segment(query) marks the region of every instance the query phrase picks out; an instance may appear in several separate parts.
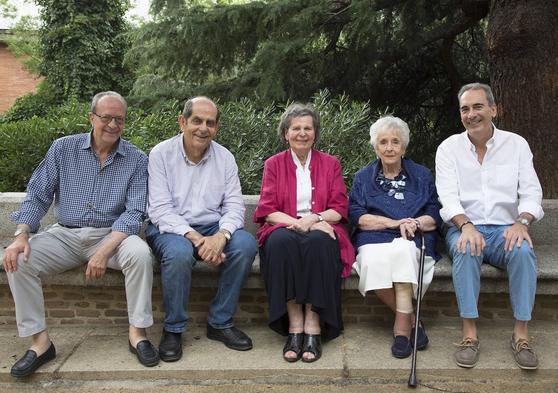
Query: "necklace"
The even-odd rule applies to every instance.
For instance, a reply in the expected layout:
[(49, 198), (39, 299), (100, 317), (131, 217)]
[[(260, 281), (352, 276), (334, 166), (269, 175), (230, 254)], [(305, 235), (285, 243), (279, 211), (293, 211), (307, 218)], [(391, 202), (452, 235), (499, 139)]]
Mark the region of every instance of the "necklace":
[(381, 168), (376, 178), (376, 181), (379, 185), (388, 195), (393, 197), (398, 200), (404, 200), (404, 193), (406, 185), (406, 177), (401, 171), (394, 179), (390, 179), (386, 178)]

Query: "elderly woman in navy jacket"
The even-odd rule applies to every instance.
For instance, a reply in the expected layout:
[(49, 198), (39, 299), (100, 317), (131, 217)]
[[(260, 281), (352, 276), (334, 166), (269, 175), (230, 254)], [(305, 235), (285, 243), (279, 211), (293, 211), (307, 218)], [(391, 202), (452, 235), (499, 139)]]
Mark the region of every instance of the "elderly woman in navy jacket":
[[(396, 315), (393, 329), (394, 341), (391, 348), (393, 356), (400, 358), (408, 357), (412, 353), (414, 313), (412, 298), (417, 296), (419, 248), (421, 241), (416, 230), (420, 230), (425, 234), (426, 254), (422, 296), (433, 278), (434, 262), (440, 258), (436, 251), (437, 229), (441, 223), (439, 212), (440, 207), (433, 177), (427, 168), (403, 157), (410, 139), (408, 124), (396, 117), (386, 116), (377, 120), (370, 128), (370, 141), (378, 159), (358, 172), (355, 177), (349, 200), (349, 218), (356, 230), (353, 236), (353, 243), (358, 254), (353, 267), (359, 275), (359, 289), (364, 297), (367, 291), (374, 290), (376, 294)], [(417, 349), (425, 349), (429, 341), (422, 323), (418, 328)]]

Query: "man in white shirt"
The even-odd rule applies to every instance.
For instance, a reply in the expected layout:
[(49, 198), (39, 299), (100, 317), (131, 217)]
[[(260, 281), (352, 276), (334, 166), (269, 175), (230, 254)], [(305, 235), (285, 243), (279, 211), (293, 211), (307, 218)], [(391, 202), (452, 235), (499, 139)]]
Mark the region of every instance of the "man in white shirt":
[(446, 244), (453, 261), (453, 281), (463, 326), (463, 339), (455, 353), (455, 361), (460, 367), (471, 368), (477, 364), (480, 349), (476, 326), (481, 264), (485, 262), (507, 271), (509, 280), (509, 292), (515, 320), (511, 342), (514, 358), (521, 369), (535, 369), (539, 366), (537, 357), (530, 345), (527, 324), (530, 319), (536, 293), (536, 259), (528, 226), (543, 217), (542, 203), (542, 190), (532, 162), (532, 154), (526, 140), (517, 134), (497, 129), (492, 122), (498, 111), (489, 85), (473, 83), (462, 87), (458, 94), (462, 122), (467, 131), (448, 137), (438, 148), (436, 156), (436, 185), (442, 205), (441, 216), (448, 225)]
[(252, 340), (233, 325), (233, 319), (241, 289), (251, 268), (258, 247), (253, 236), (243, 229), (245, 208), (235, 159), (227, 149), (213, 141), (219, 126), (219, 111), (214, 102), (205, 97), (196, 97), (187, 101), (179, 118), (179, 123), (182, 133), (162, 142), (153, 148), (149, 156), (148, 213), (151, 222), (146, 230), (146, 239), (161, 264), (161, 274), (165, 315), (163, 334), (159, 347), (159, 354), (162, 361), (178, 361), (182, 355), (182, 334), (185, 330), (188, 317), (186, 308), (191, 284), (191, 272), (198, 258), (220, 270), (220, 276), (216, 295), (209, 307), (207, 326), (207, 337), (224, 343), (227, 347), (237, 350), (248, 350), (252, 348)]

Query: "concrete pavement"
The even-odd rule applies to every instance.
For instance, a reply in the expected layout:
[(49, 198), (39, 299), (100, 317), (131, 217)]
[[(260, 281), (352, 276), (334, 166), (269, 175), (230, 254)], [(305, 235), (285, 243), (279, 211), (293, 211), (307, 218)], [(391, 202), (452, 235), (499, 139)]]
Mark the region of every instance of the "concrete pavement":
[[(320, 385), (329, 386), (390, 386), (406, 388), (411, 359), (394, 359), (390, 354), (391, 332), (390, 326), (379, 323), (347, 325), (344, 334), (337, 339), (324, 344), (322, 359), (315, 363), (307, 364), (300, 362), (290, 364), (282, 360), (281, 351), (285, 340), (264, 326), (250, 326), (242, 327), (254, 340), (254, 349), (246, 352), (234, 351), (206, 338), (204, 327), (194, 327), (184, 335), (184, 356), (179, 362), (161, 363), (152, 369), (141, 366), (127, 348), (127, 327), (57, 327), (49, 330), (58, 352), (58, 357), (26, 381), (16, 381), (9, 375), (10, 367), (27, 349), (29, 341), (17, 337), (14, 327), (0, 327), (0, 391), (25, 390), (42, 387), (58, 388), (71, 387), (70, 391), (83, 387), (113, 386), (119, 383), (125, 388), (147, 389), (176, 384), (203, 386), (220, 386), (226, 384), (276, 386), (282, 384), (302, 386)], [(482, 392), (489, 388), (511, 392), (522, 387), (533, 391), (558, 391), (558, 331), (556, 322), (533, 321), (530, 326), (533, 344), (540, 359), (540, 369), (533, 372), (519, 370), (513, 360), (509, 346), (512, 321), (482, 321), (478, 324), (481, 343), (480, 361), (476, 368), (469, 370), (458, 368), (453, 361), (454, 343), (460, 339), (459, 320), (435, 321), (425, 323), (431, 342), (427, 350), (418, 353), (418, 379), (423, 389)], [(149, 337), (157, 345), (161, 332), (161, 325), (149, 329)], [(457, 390), (445, 390), (444, 386), (455, 386)]]

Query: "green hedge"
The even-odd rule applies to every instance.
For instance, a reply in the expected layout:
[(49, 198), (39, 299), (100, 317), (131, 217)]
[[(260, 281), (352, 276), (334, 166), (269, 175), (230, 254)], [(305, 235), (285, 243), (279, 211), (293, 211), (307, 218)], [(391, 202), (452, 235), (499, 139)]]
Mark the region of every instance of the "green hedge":
[[(61, 136), (90, 131), (90, 126), (87, 117), (88, 105), (70, 102), (52, 110), (42, 118), (34, 117), (28, 120), (0, 123), (0, 192), (15, 191), (24, 191), (33, 170), (41, 160), (53, 140)], [(248, 99), (234, 102), (220, 103), (221, 125), (216, 140), (225, 146), (235, 155), (244, 194), (258, 194), (264, 160), (287, 146), (276, 136), (276, 128), (284, 106), (269, 106), (262, 108)], [(322, 132), (316, 147), (341, 159), (346, 185), (350, 187), (354, 173), (374, 158), (373, 150), (368, 142), (368, 131), (372, 118), (368, 105), (350, 101), (345, 97), (331, 98), (326, 90), (313, 97), (313, 102), (322, 117)], [(129, 111), (124, 137), (147, 153), (159, 142), (177, 134), (179, 130), (177, 119), (181, 109), (176, 105), (170, 105), (151, 114), (132, 107)]]

